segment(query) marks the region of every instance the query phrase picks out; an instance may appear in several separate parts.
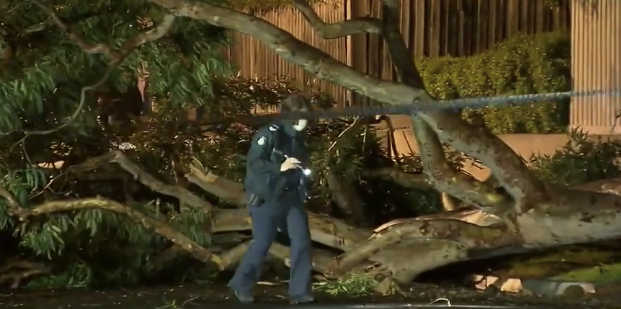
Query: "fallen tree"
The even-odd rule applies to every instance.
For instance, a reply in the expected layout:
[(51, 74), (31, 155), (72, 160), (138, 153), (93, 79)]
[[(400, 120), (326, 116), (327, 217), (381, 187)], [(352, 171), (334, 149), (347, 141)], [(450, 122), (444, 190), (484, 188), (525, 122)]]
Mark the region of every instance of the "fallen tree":
[[(423, 272), (453, 262), (491, 257), (509, 253), (524, 252), (544, 245), (520, 245), (509, 231), (500, 218), (471, 207), (467, 207), (445, 213), (391, 221), (373, 230), (352, 226), (341, 220), (308, 211), (312, 240), (336, 251), (314, 250), (313, 261), (314, 269), (330, 278), (341, 275), (346, 271), (367, 272), (371, 264), (373, 274), (406, 284)], [(108, 154), (92, 159), (72, 168), (72, 172), (82, 173), (100, 169), (116, 163), (146, 186), (163, 194), (185, 200), (188, 205), (208, 214), (209, 218), (203, 229), (204, 233), (212, 235), (215, 239), (221, 234), (250, 231), (251, 220), (244, 206), (242, 184), (211, 173), (196, 163), (185, 177), (206, 191), (216, 192), (239, 208), (225, 209), (214, 206), (182, 187), (167, 185), (147, 174), (131, 161), (120, 151), (114, 151)], [(0, 187), (0, 194), (9, 202), (11, 214), (25, 224), (34, 217), (89, 208), (98, 208), (117, 213), (152, 230), (172, 243), (172, 247), (162, 254), (159, 264), (185, 253), (203, 262), (215, 264), (219, 270), (229, 269), (238, 263), (247, 247), (248, 242), (241, 242), (231, 248), (215, 253), (186, 237), (168, 222), (114, 201), (101, 197), (47, 202), (29, 209), (24, 209), (8, 190)], [(618, 187), (619, 179), (603, 180), (573, 188), (571, 192), (594, 193), (586, 190), (605, 191)], [(276, 242), (269, 252), (287, 263), (289, 256), (288, 248)], [(533, 224), (528, 220), (518, 219), (520, 224)], [(522, 225), (537, 230), (542, 229), (531, 225)], [(525, 234), (531, 240), (532, 235)]]
[[(621, 220), (621, 196), (546, 185), (531, 172), (521, 158), (497, 137), (488, 131), (466, 123), (458, 115), (447, 112), (420, 112), (412, 116), (412, 121), (423, 159), (425, 172), (434, 187), (502, 218), (502, 224), (488, 227), (481, 227), (457, 221), (434, 220), (404, 224), (385, 230), (354, 250), (347, 252), (331, 267), (335, 273), (345, 273), (359, 262), (388, 246), (410, 239), (414, 241), (437, 241), (439, 245), (424, 256), (407, 266), (410, 279), (425, 270), (462, 260), (480, 258), (569, 244), (616, 238), (621, 236), (621, 229), (617, 227)], [(178, 16), (183, 16), (247, 34), (262, 42), (277, 54), (317, 76), (383, 103), (402, 105), (432, 100), (426, 91), (398, 29), (397, 23), (400, 15), (399, 0), (382, 0), (382, 19), (368, 18), (329, 24), (322, 21), (305, 0), (293, 0), (297, 8), (323, 39), (332, 39), (359, 33), (381, 34), (385, 40), (395, 67), (401, 78), (401, 83), (374, 78), (360, 73), (296, 38), (285, 31), (265, 21), (235, 10), (211, 4), (188, 1), (149, 0)], [(440, 141), (480, 161), (491, 170), (492, 174), (510, 198), (498, 193), (487, 184), (468, 178), (448, 168)]]
[[(335, 267), (352, 267), (367, 259), (374, 263), (379, 263), (382, 275), (406, 279), (411, 274), (400, 269), (407, 265), (413, 254), (425, 255), (430, 254), (429, 250), (420, 251), (420, 244), (399, 241), (396, 246), (392, 243), (398, 238), (387, 241), (388, 248), (378, 247), (369, 251), (363, 244), (378, 237), (379, 233), (389, 230), (401, 236), (405, 232), (400, 230), (406, 225), (408, 229), (421, 223), (430, 228), (447, 228), (453, 225), (459, 226), (462, 221), (483, 224), (475, 214), (479, 211), (465, 210), (407, 220), (399, 220), (388, 223), (374, 230), (352, 226), (339, 219), (308, 211), (312, 241), (337, 250), (332, 252), (328, 251), (315, 250), (313, 260), (315, 269), (329, 277), (333, 277)], [(111, 165), (116, 164), (144, 185), (159, 193), (183, 200), (189, 206), (206, 213), (210, 217), (204, 227), (203, 232), (214, 236), (218, 234), (249, 231), (251, 220), (245, 207), (241, 183), (229, 180), (204, 170), (197, 162), (185, 176), (204, 190), (212, 193), (216, 192), (222, 197), (240, 208), (234, 209), (224, 209), (216, 207), (183, 187), (168, 185), (154, 178), (132, 162), (120, 151), (113, 152), (91, 159), (70, 169), (70, 173), (86, 173), (107, 168)], [(68, 200), (51, 201), (26, 209), (17, 200), (7, 189), (0, 187), (0, 195), (9, 203), (9, 212), (25, 225), (35, 217), (81, 210), (91, 208), (97, 208), (119, 214), (169, 240), (174, 246), (165, 253), (165, 260), (174, 259), (176, 254), (188, 254), (203, 262), (213, 263), (221, 270), (228, 269), (239, 261), (247, 246), (247, 241), (218, 254), (214, 253), (193, 241), (174, 228), (167, 220), (159, 219), (147, 212), (137, 210), (113, 200), (99, 197)], [(270, 252), (284, 261), (288, 260), (288, 248), (276, 243)], [(363, 249), (360, 253), (349, 255), (335, 264), (338, 252), (350, 252)], [(422, 244), (425, 249), (431, 249), (436, 245)]]
[[(342, 220), (309, 212), (313, 240), (341, 252), (335, 259), (329, 251), (317, 251), (314, 262), (317, 269), (329, 277), (339, 276), (374, 263), (381, 275), (406, 283), (425, 271), (457, 262), (615, 238), (621, 236), (620, 220), (621, 197), (613, 193), (590, 191), (548, 184), (534, 174), (517, 154), (489, 131), (467, 123), (457, 114), (437, 111), (412, 114), (412, 123), (420, 148), (425, 180), (394, 168), (377, 169), (365, 172), (368, 177), (388, 179), (403, 185), (430, 186), (474, 208), (409, 220), (394, 221), (375, 230), (357, 227)], [(127, 136), (142, 137), (153, 163), (137, 155), (138, 162), (134, 162), (118, 151), (100, 154), (110, 146), (96, 147), (97, 158), (80, 147), (65, 147), (73, 159), (58, 177), (79, 183), (80, 179), (103, 177), (108, 173), (117, 180), (116, 171), (108, 169), (112, 164), (121, 168), (132, 177), (123, 176), (123, 185), (139, 181), (143, 187), (178, 200), (178, 210), (162, 212), (159, 205), (146, 209), (136, 207), (128, 197), (124, 203), (109, 197), (88, 197), (68, 198), (76, 192), (52, 193), (39, 205), (24, 205), (34, 199), (27, 193), (15, 197), (21, 183), (0, 192), (7, 202), (11, 215), (19, 219), (18, 232), (33, 226), (48, 233), (39, 239), (21, 234), (27, 241), (40, 245), (79, 223), (79, 211), (69, 221), (61, 213), (90, 208), (103, 209), (120, 214), (143, 227), (152, 230), (167, 241), (156, 259), (161, 264), (183, 251), (203, 262), (215, 264), (221, 271), (237, 262), (247, 244), (244, 238), (225, 234), (248, 231), (250, 222), (243, 207), (242, 189), (237, 182), (208, 172), (196, 163), (190, 171), (185, 142), (193, 139), (191, 131), (180, 137), (178, 127), (161, 127), (159, 131), (137, 130)], [(232, 8), (186, 0), (147, 0), (161, 9), (164, 17), (158, 22), (149, 16), (140, 30), (117, 49), (103, 44), (89, 44), (57, 15), (55, 10), (35, 1), (34, 5), (45, 14), (43, 28), (47, 31), (58, 28), (61, 37), (86, 53), (98, 54), (108, 60), (97, 67), (104, 72), (103, 78), (79, 91), (80, 100), (76, 110), (66, 117), (52, 116), (44, 123), (58, 127), (29, 131), (32, 124), (15, 111), (7, 121), (10, 132), (4, 135), (8, 144), (27, 147), (29, 138), (54, 135), (58, 139), (53, 146), (63, 148), (75, 135), (63, 141), (57, 133), (74, 125), (85, 110), (86, 93), (101, 87), (115, 89), (114, 83), (106, 84), (109, 73), (124, 70), (121, 76), (138, 74), (120, 65), (141, 45), (159, 42), (165, 47), (173, 47), (167, 54), (180, 50), (173, 35), (167, 36), (181, 17), (189, 17), (195, 30), (208, 24), (241, 32), (256, 38), (279, 55), (319, 77), (386, 104), (436, 104), (427, 92), (396, 26), (400, 16), (398, 0), (381, 0), (383, 17), (356, 19), (333, 24), (325, 24), (305, 1), (295, 0), (294, 5), (323, 38), (330, 39), (361, 33), (380, 34), (385, 41), (401, 80), (397, 82), (377, 79), (358, 72), (270, 23)], [(332, 200), (343, 210), (357, 216), (360, 223), (366, 219), (360, 210), (362, 201), (349, 184), (328, 170), (326, 177)], [(220, 144), (232, 148), (237, 147), (241, 130), (230, 119), (237, 111), (248, 117), (255, 99), (247, 99), (241, 104), (225, 100), (212, 104), (221, 108), (216, 116), (226, 120), (225, 130), (210, 122), (216, 134), (204, 134), (208, 139), (217, 140), (229, 130), (238, 130), (235, 144)], [(457, 171), (448, 160), (442, 143), (479, 161), (491, 170), (492, 178), (484, 183)], [(158, 95), (176, 102), (202, 100), (199, 95), (193, 96), (170, 80), (157, 80), (168, 85), (160, 87)], [(37, 108), (26, 104), (34, 100), (23, 92), (20, 82), (15, 82), (4, 101), (24, 106), (7, 106), (16, 110), (28, 107), (29, 115), (41, 115)], [(179, 213), (201, 218), (201, 231), (190, 236), (183, 232)], [(26, 150), (16, 155), (12, 146), (2, 155), (23, 165), (33, 166)], [(190, 183), (217, 197), (220, 201), (239, 208), (225, 208), (189, 189)], [(186, 67), (177, 67), (198, 84), (210, 74), (196, 76)], [(272, 253), (286, 260), (286, 248), (275, 244)], [(218, 240), (237, 243), (235, 247), (218, 250)], [(201, 60), (190, 55), (180, 61), (185, 65)], [(175, 141), (172, 146), (155, 139), (161, 135)], [(150, 71), (157, 78), (167, 75), (156, 71), (160, 66), (154, 64)], [(152, 165), (153, 174), (147, 173), (136, 163)], [(47, 95), (62, 95), (52, 84)], [(161, 170), (162, 159), (170, 164), (164, 175)], [(56, 150), (54, 154), (70, 161), (62, 151)], [(213, 160), (223, 157), (219, 151), (213, 151)], [(145, 243), (154, 242), (161, 246), (159, 239), (147, 239)], [(37, 221), (37, 216), (49, 215), (46, 220)], [(45, 67), (57, 76), (57, 68)], [(475, 220), (472, 214), (486, 214)], [(207, 31), (195, 31), (196, 37)], [(79, 163), (78, 158), (92, 158)], [(42, 137), (40, 143), (51, 143)], [(170, 117), (182, 117), (171, 112)]]

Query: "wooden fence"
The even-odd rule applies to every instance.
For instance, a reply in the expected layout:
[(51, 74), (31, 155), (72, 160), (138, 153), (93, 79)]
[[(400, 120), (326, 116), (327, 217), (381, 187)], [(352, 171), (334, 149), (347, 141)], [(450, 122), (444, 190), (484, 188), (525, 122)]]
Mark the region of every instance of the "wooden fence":
[[(414, 57), (431, 56), (466, 56), (475, 54), (487, 49), (517, 33), (534, 33), (565, 29), (570, 27), (570, 0), (559, 0), (555, 7), (550, 7), (545, 0), (402, 0), (401, 31)], [(336, 59), (370, 75), (387, 79), (395, 79), (396, 75), (382, 41), (378, 36), (361, 34), (346, 38), (331, 40), (324, 40), (318, 37), (298, 12), (293, 9), (284, 9), (258, 16), (290, 32), (299, 39), (320, 49), (331, 55)], [(365, 99), (352, 94), (341, 87), (324, 81), (313, 81), (314, 77), (277, 56), (258, 41), (243, 34), (233, 33), (233, 43), (227, 50), (228, 57), (245, 77), (292, 77), (301, 89), (308, 92), (322, 90), (332, 94), (340, 106), (369, 104)], [(317, 13), (327, 22), (334, 22), (362, 16), (379, 16), (379, 0), (343, 0), (339, 7), (323, 4), (314, 6)]]

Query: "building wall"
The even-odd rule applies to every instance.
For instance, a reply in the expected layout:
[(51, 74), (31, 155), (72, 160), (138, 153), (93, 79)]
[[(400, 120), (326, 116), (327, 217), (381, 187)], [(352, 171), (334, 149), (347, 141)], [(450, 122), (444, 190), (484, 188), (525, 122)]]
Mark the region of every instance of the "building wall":
[[(573, 87), (575, 91), (602, 90), (621, 90), (621, 0), (591, 0), (582, 2), (575, 0), (571, 8), (572, 28), (572, 65)], [(592, 134), (621, 134), (621, 121), (615, 117), (621, 109), (621, 96), (600, 95), (595, 97), (583, 98), (573, 98), (571, 102), (570, 127), (580, 127)]]

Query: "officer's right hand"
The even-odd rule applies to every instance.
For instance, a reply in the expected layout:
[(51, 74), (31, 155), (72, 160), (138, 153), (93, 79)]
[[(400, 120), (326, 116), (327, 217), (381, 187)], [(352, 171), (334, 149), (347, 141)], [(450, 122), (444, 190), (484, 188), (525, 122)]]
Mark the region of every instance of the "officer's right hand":
[(298, 159), (290, 157), (283, 162), (280, 168), (281, 173), (282, 172), (293, 169), (299, 168), (299, 167), (301, 163)]

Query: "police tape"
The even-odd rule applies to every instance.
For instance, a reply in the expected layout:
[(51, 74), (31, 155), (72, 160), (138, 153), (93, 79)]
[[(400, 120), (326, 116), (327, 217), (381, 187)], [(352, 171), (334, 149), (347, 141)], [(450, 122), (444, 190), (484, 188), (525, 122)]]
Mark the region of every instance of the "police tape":
[(324, 119), (331, 119), (352, 116), (357, 116), (361, 117), (383, 115), (408, 115), (423, 111), (433, 112), (445, 110), (458, 112), (464, 109), (493, 108), (509, 107), (537, 103), (546, 103), (559, 102), (573, 97), (586, 98), (591, 98), (599, 96), (621, 97), (621, 89), (619, 90), (602, 90), (557, 92), (540, 94), (514, 95), (447, 100), (427, 101), (421, 101), (399, 105), (376, 107), (365, 107), (353, 106), (342, 108), (338, 108), (319, 110), (313, 110), (306, 112), (269, 113), (252, 116), (258, 120), (284, 120), (307, 119), (311, 120)]

